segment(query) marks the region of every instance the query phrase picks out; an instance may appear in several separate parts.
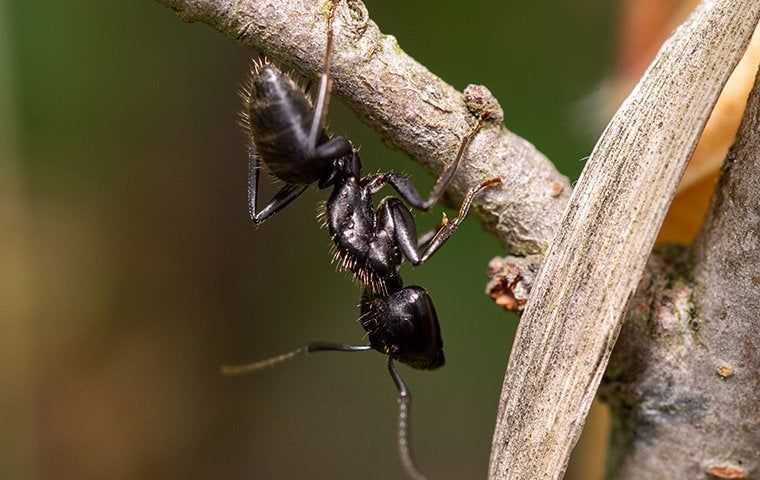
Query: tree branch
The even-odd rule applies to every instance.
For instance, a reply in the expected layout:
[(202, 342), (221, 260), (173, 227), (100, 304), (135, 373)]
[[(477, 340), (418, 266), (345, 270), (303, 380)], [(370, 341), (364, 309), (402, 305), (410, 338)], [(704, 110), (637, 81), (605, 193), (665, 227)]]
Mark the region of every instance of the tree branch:
[(760, 472), (760, 417), (756, 411), (760, 401), (760, 339), (757, 322), (760, 311), (760, 158), (760, 74), (750, 98), (739, 135), (727, 158), (707, 222), (693, 250), (669, 249), (652, 258), (614, 352), (601, 394), (611, 405), (616, 418), (613, 442), (612, 472), (615, 479), (662, 478), (756, 478)]
[[(421, 163), (436, 172), (453, 159), (464, 135), (473, 127), (477, 114), (489, 117), (493, 121), (477, 135), (470, 147), (450, 192), (460, 199), (469, 187), (492, 175), (505, 178), (504, 188), (490, 190), (474, 202), (485, 225), (499, 237), (508, 252), (521, 255), (545, 252), (556, 230), (569, 197), (570, 189), (567, 178), (559, 174), (551, 162), (532, 145), (501, 125), (503, 115), (498, 103), (484, 87), (470, 86), (461, 94), (403, 51), (393, 36), (383, 34), (369, 17), (365, 5), (359, 0), (337, 0), (335, 26), (335, 55), (331, 72), (337, 91), (361, 117), (390, 143), (408, 153)], [(202, 22), (239, 41), (262, 52), (310, 77), (314, 77), (321, 72), (326, 38), (325, 14), (333, 4), (333, 0), (157, 0), (177, 11), (184, 20)]]
[(664, 46), (647, 73), (610, 123), (592, 153), (573, 194), (565, 216), (534, 285), (528, 305), (521, 320), (504, 383), (493, 443), (490, 473), (491, 479), (561, 479), (622, 325), (625, 308), (634, 293), (668, 207), (706, 121), (730, 73), (741, 58), (760, 16), (760, 4), (755, 0), (707, 0)]

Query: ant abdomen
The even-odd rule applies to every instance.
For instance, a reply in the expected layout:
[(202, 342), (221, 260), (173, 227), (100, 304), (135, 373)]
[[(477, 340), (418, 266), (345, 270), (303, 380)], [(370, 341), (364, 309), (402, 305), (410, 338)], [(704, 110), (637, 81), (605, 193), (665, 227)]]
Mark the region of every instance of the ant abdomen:
[[(241, 94), (243, 101), (242, 123), (247, 132), (260, 160), (274, 176), (286, 183), (306, 185), (316, 182), (324, 176), (329, 164), (314, 158), (312, 150), (309, 146), (309, 136), (314, 113), (311, 99), (302, 87), (297, 84), (289, 75), (270, 63), (261, 60), (253, 62), (249, 79)], [(322, 128), (317, 134), (317, 145), (330, 140)]]

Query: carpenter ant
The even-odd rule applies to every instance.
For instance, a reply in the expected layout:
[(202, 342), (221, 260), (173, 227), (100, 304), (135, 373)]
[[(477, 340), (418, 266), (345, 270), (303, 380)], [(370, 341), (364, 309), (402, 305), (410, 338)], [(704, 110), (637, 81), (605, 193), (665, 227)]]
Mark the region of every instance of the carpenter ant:
[[(361, 163), (358, 153), (345, 137), (328, 135), (322, 123), (328, 106), (330, 85), (329, 71), (333, 47), (332, 12), (328, 18), (326, 55), (317, 100), (313, 105), (308, 95), (287, 75), (266, 60), (253, 63), (249, 82), (243, 91), (244, 108), (242, 122), (249, 135), (249, 213), (254, 224), (260, 224), (284, 208), (315, 182), (320, 189), (333, 188), (321, 216), (333, 242), (334, 256), (340, 267), (351, 272), (364, 288), (360, 305), (360, 323), (368, 335), (369, 345), (349, 345), (326, 342), (313, 342), (287, 353), (248, 365), (222, 367), (223, 373), (230, 375), (245, 374), (278, 364), (301, 354), (325, 351), (357, 352), (375, 350), (388, 355), (388, 370), (398, 390), (400, 406), (398, 440), (402, 464), (408, 475), (415, 480), (425, 479), (414, 464), (409, 439), (410, 390), (396, 369), (395, 361), (404, 363), (415, 369), (436, 369), (444, 365), (443, 344), (437, 315), (430, 296), (421, 286), (404, 286), (398, 271), (404, 258), (414, 265), (422, 263), (438, 250), (456, 230), (468, 212), (474, 198), (484, 190), (502, 184), (501, 178), (489, 179), (470, 189), (465, 196), (457, 216), (450, 222), (446, 217), (439, 228), (418, 238), (411, 211), (401, 199), (413, 208), (426, 211), (436, 204), (450, 183), (467, 147), (480, 128), (480, 123), (464, 138), (455, 160), (444, 169), (426, 200), (422, 197), (407, 177), (392, 171), (361, 177)], [(257, 206), (260, 166), (285, 184), (261, 210)], [(393, 187), (401, 198), (386, 198), (374, 209), (373, 195), (386, 185)]]

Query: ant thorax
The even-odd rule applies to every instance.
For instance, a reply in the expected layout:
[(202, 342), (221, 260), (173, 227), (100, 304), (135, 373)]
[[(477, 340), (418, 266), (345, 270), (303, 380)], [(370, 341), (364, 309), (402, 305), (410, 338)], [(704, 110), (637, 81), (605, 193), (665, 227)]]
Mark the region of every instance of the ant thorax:
[(383, 210), (375, 211), (372, 201), (372, 195), (368, 188), (362, 185), (361, 180), (353, 176), (336, 179), (334, 188), (328, 201), (320, 206), (318, 216), (322, 226), (328, 230), (332, 241), (331, 250), (332, 261), (337, 265), (338, 271), (350, 271), (358, 283), (374, 292), (386, 295), (398, 274), (398, 267), (401, 262), (401, 255), (390, 233), (383, 226), (388, 223)]

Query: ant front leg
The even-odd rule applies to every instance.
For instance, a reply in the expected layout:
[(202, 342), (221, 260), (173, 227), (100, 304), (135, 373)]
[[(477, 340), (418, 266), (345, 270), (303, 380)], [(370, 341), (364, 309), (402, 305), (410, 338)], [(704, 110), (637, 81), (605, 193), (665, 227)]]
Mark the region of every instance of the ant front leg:
[(430, 241), (425, 245), (425, 249), (422, 255), (421, 262), (425, 261), (439, 249), (457, 229), (466, 216), (475, 197), (485, 190), (502, 184), (503, 180), (498, 177), (487, 180), (469, 190), (463, 201), (457, 216), (453, 220), (445, 222), (437, 231)]
[(269, 203), (264, 208), (259, 211), (257, 208), (257, 200), (258, 194), (260, 169), (258, 157), (256, 153), (254, 144), (251, 142), (249, 148), (248, 177), (248, 196), (249, 216), (253, 223), (257, 225), (262, 223), (270, 217), (277, 213), (302, 194), (309, 186), (305, 185), (286, 184), (277, 192)]
[(457, 216), (450, 221), (445, 217), (442, 225), (436, 230), (434, 234), (428, 233), (418, 239), (414, 220), (408, 209), (397, 199), (388, 199), (384, 205), (393, 219), (395, 236), (397, 243), (403, 254), (414, 266), (418, 265), (426, 261), (453, 235), (468, 213), (474, 198), (486, 189), (501, 185), (501, 178), (492, 178), (470, 189), (464, 199)]
[(408, 177), (395, 172), (390, 172), (368, 177), (363, 182), (372, 194), (377, 193), (385, 184), (390, 184), (409, 205), (419, 210), (426, 211), (433, 207), (440, 199), (449, 186), (459, 166), (467, 148), (482, 126), (479, 120), (475, 127), (466, 135), (461, 144), (454, 161), (445, 167), (436, 181), (428, 198), (424, 199)]
[[(437, 228), (429, 231), (418, 237), (417, 241), (418, 249), (424, 250), (427, 246), (432, 240), (435, 236), (437, 232)], [(443, 222), (447, 222), (449, 220), (444, 216)], [(441, 227), (442, 226), (446, 223), (442, 223)]]

